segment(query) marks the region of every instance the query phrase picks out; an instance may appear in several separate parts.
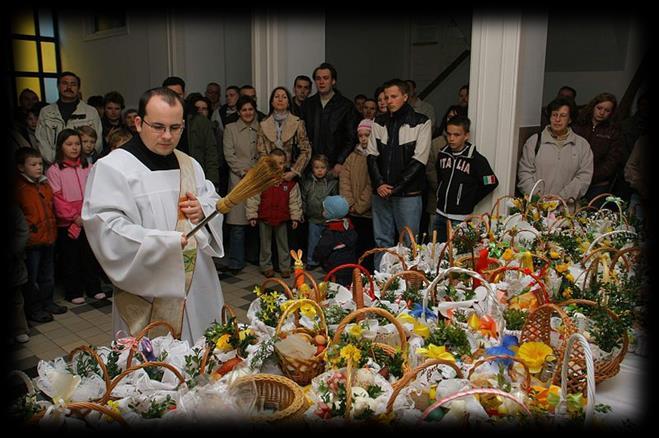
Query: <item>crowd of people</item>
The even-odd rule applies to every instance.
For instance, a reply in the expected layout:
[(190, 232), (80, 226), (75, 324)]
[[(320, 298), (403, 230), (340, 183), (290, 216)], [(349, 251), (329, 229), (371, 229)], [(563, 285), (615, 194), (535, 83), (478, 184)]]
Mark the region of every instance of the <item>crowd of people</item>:
[[(418, 97), (415, 81), (393, 79), (376, 88), (371, 97), (361, 93), (351, 100), (337, 89), (338, 73), (330, 63), (321, 63), (310, 76), (296, 76), (291, 92), (281, 85), (270, 93), (267, 113), (259, 112), (255, 87), (227, 85), (223, 104), (221, 84), (209, 82), (204, 93), (186, 93), (186, 83), (181, 77), (170, 77), (141, 97), (138, 109), (126, 109), (123, 96), (117, 90), (82, 101), (81, 78), (71, 71), (58, 75), (59, 100), (47, 105), (31, 89), (21, 91), (10, 141), (16, 167), (17, 233), (15, 260), (26, 269), (16, 274), (14, 339), (27, 343), (27, 321), (45, 322), (68, 309), (52, 301), (56, 276), (68, 301), (77, 304), (106, 298), (100, 283), (108, 279), (114, 284), (115, 325), (130, 332), (146, 323), (140, 315), (182, 310), (170, 317), (184, 336), (194, 338), (222, 300), (215, 270), (238, 274), (248, 261), (259, 265), (264, 277), (291, 276), (289, 249), (303, 249), (308, 269), (331, 269), (339, 264), (355, 262), (360, 254), (373, 247), (392, 247), (401, 228), (408, 225), (414, 234), (438, 232), (440, 242), (446, 239), (446, 222), (461, 222), (499, 183), (490, 163), (469, 140), (468, 84), (458, 89), (458, 98), (437, 121), (432, 105)], [(649, 195), (643, 167), (647, 165), (647, 94), (639, 97), (637, 113), (623, 121), (616, 116), (617, 100), (613, 94), (602, 92), (578, 110), (575, 89), (565, 86), (542, 112), (542, 128), (526, 140), (518, 166), (517, 190), (528, 195), (539, 179), (544, 180), (543, 192), (574, 200), (591, 200), (603, 193), (613, 193), (630, 202), (640, 218)], [(283, 170), (282, 182), (239, 205), (188, 240), (183, 233), (214, 210), (215, 201), (235, 187), (261, 156), (270, 156)], [(137, 315), (127, 315), (136, 306), (147, 309)], [(337, 279), (347, 284), (349, 275)]]

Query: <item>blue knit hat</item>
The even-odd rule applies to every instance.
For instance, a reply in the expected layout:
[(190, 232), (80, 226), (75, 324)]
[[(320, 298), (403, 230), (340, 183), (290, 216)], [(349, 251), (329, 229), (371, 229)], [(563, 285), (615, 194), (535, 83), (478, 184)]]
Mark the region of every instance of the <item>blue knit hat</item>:
[(345, 198), (337, 195), (338, 196), (328, 196), (323, 200), (324, 216), (327, 219), (339, 219), (345, 217), (349, 211), (349, 207), (347, 202)]

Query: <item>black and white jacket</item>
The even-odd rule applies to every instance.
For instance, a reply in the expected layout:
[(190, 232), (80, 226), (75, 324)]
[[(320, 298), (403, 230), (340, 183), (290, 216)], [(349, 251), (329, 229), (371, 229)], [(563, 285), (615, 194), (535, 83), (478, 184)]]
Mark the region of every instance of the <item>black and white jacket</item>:
[(436, 164), (438, 179), (437, 200), (437, 213), (453, 220), (464, 220), (466, 216), (472, 213), (475, 206), (488, 194), (498, 186), (498, 181), (486, 158), (478, 152), (473, 144), (467, 143), (461, 152), (453, 153), (448, 145), (439, 151)]
[(381, 184), (388, 184), (394, 187), (392, 191), (392, 196), (412, 196), (421, 195), (425, 185), (425, 164), (428, 160), (431, 142), (431, 120), (426, 116), (417, 112), (406, 102), (396, 113), (378, 116), (374, 122), (367, 148), (369, 173), (374, 193)]

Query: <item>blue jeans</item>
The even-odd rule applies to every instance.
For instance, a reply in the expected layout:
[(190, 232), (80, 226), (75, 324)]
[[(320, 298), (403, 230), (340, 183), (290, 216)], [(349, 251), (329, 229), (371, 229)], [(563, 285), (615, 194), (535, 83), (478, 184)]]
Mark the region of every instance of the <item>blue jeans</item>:
[[(375, 244), (378, 247), (388, 248), (394, 246), (395, 242), (394, 237), (405, 225), (409, 226), (414, 235), (418, 234), (422, 210), (422, 196), (400, 197), (391, 197), (388, 199), (384, 199), (374, 194), (372, 201), (373, 227)], [(374, 260), (375, 269), (378, 269), (383, 254), (376, 254)]]
[[(448, 218), (440, 214), (433, 214), (434, 220), (432, 225), (437, 231), (437, 242), (439, 243), (446, 242), (448, 238), (446, 226)], [(454, 228), (463, 221), (454, 220), (450, 219), (453, 228)]]
[(313, 254), (318, 243), (321, 237), (322, 232), (324, 228), (324, 223), (316, 224), (309, 222), (308, 225), (308, 240), (307, 261), (307, 265), (318, 265), (319, 263), (313, 259)]
[(53, 303), (53, 297), (55, 285), (54, 274), (54, 245), (48, 245), (46, 246), (38, 246), (26, 248), (26, 265), (28, 273), (28, 283), (25, 288), (24, 292), (26, 313), (30, 315), (42, 310), (48, 305)]
[(229, 225), (229, 250), (228, 265), (229, 269), (243, 269), (245, 265), (245, 233), (246, 225)]

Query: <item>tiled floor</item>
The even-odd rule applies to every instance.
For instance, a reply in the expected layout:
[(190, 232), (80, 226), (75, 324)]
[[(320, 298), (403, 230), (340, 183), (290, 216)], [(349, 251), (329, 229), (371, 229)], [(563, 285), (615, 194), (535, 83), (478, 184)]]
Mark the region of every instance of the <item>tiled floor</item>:
[[(13, 344), (12, 349), (12, 369), (21, 369), (32, 377), (36, 376), (36, 367), (40, 359), (49, 360), (65, 355), (78, 346), (91, 344), (96, 346), (109, 345), (113, 338), (112, 327), (112, 298), (98, 301), (89, 298), (86, 304), (74, 305), (64, 301), (62, 291), (56, 289), (56, 303), (69, 307), (69, 311), (61, 315), (54, 315), (54, 321), (46, 323), (31, 323), (30, 340), (24, 344)], [(246, 268), (236, 276), (229, 273), (218, 273), (226, 303), (231, 305), (235, 311), (239, 322), (247, 322), (246, 314), (251, 302), (255, 297), (252, 291), (255, 285), (261, 283), (265, 278), (260, 272), (257, 266), (247, 264)], [(322, 278), (323, 273), (319, 268), (310, 273), (316, 278)], [(292, 285), (292, 277), (285, 281)]]

